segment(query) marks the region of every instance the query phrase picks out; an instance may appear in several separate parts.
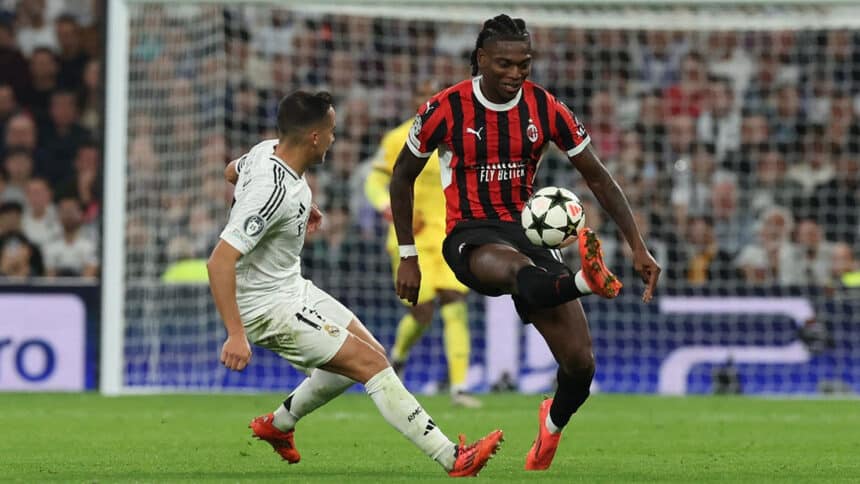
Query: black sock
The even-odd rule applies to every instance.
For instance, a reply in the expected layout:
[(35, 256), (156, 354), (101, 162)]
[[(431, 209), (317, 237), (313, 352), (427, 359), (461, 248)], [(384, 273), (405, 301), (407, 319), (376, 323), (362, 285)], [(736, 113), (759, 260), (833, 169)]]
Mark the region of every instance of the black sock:
[(531, 306), (542, 307), (553, 307), (583, 296), (582, 292), (576, 287), (574, 275), (569, 268), (560, 273), (551, 273), (541, 268), (529, 265), (522, 268), (517, 274), (517, 295), (524, 300)]
[(590, 394), (590, 387), (594, 373), (594, 368), (588, 368), (578, 372), (574, 375), (568, 375), (559, 369), (557, 373), (558, 386), (549, 412), (553, 423), (559, 428), (564, 427), (569, 421), (571, 417), (585, 401)]

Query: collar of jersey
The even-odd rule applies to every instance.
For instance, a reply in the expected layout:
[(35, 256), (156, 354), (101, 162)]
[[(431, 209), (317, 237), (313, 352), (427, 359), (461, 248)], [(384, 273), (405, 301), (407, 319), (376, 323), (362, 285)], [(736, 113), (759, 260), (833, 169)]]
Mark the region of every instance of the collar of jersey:
[(490, 101), (485, 97), (480, 88), (480, 81), (483, 76), (477, 76), (472, 79), (473, 92), (480, 103), (488, 109), (495, 111), (508, 111), (518, 104), (522, 96), (522, 86), (515, 97), (506, 103), (502, 104), (494, 103)]
[(273, 149), (273, 151), (270, 155), (272, 159), (278, 162), (293, 175), (296, 179), (300, 179), (301, 177), (283, 160), (276, 155)]

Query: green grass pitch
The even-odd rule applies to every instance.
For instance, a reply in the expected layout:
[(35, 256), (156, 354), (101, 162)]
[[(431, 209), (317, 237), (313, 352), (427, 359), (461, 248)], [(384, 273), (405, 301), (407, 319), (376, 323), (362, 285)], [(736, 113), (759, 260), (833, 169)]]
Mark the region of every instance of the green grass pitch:
[[(279, 460), (267, 444), (252, 439), (246, 426), (251, 417), (272, 410), (282, 397), (277, 395), (179, 395), (106, 398), (93, 394), (0, 394), (0, 481), (37, 482), (265, 482), (314, 483), (445, 482), (445, 473), (385, 423), (365, 394), (353, 393), (335, 400), (301, 422), (296, 435), (303, 462), (291, 466)], [(569, 425), (551, 470), (530, 474), (521, 469), (536, 430), (536, 411), (540, 396), (496, 395), (484, 397), (485, 408), (478, 410), (453, 409), (445, 397), (419, 397), (449, 437), (464, 431), (471, 440), (498, 426), (505, 431), (506, 442), (478, 479), (490, 482), (566, 483), (571, 482), (860, 482), (860, 401), (780, 400), (727, 397), (672, 398), (594, 395)]]

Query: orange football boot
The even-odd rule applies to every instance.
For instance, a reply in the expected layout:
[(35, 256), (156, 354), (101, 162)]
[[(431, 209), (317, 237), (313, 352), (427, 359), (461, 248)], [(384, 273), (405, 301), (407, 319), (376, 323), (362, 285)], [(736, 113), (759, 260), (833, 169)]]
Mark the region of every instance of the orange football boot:
[(614, 298), (618, 295), (623, 284), (605, 265), (600, 241), (596, 233), (588, 227), (581, 228), (578, 235), (579, 247), (583, 276), (592, 292), (608, 299)]
[(551, 433), (546, 427), (546, 419), (553, 401), (553, 398), (543, 400), (539, 408), (539, 429), (538, 434), (533, 444), (526, 457), (525, 470), (545, 470), (549, 468), (551, 464), (559, 444), (561, 437), (561, 432), (555, 433)]
[(257, 439), (268, 442), (279, 455), (291, 464), (299, 463), (300, 459), (300, 455), (295, 446), (294, 439), (294, 429), (284, 433), (273, 425), (274, 414), (270, 413), (269, 414), (254, 418), (249, 425)]
[(476, 477), (490, 459), (498, 450), (503, 439), (503, 432), (500, 430), (495, 430), (489, 434), (471, 445), (465, 445), (465, 437), (461, 433), (459, 436), (459, 444), (456, 449), (456, 457), (454, 465), (448, 474), (452, 477)]

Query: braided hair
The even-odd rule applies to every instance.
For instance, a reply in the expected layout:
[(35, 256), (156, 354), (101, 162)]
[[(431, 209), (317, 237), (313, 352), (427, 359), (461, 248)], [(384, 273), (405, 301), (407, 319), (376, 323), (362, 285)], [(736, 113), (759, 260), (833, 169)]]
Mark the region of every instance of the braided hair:
[(472, 52), (470, 61), (472, 68), (472, 76), (478, 75), (478, 60), (477, 53), (478, 49), (483, 47), (486, 41), (493, 40), (530, 41), (530, 34), (526, 28), (525, 21), (520, 18), (512, 18), (505, 14), (501, 14), (493, 18), (486, 20), (483, 25), (483, 28), (477, 38), (475, 48)]

